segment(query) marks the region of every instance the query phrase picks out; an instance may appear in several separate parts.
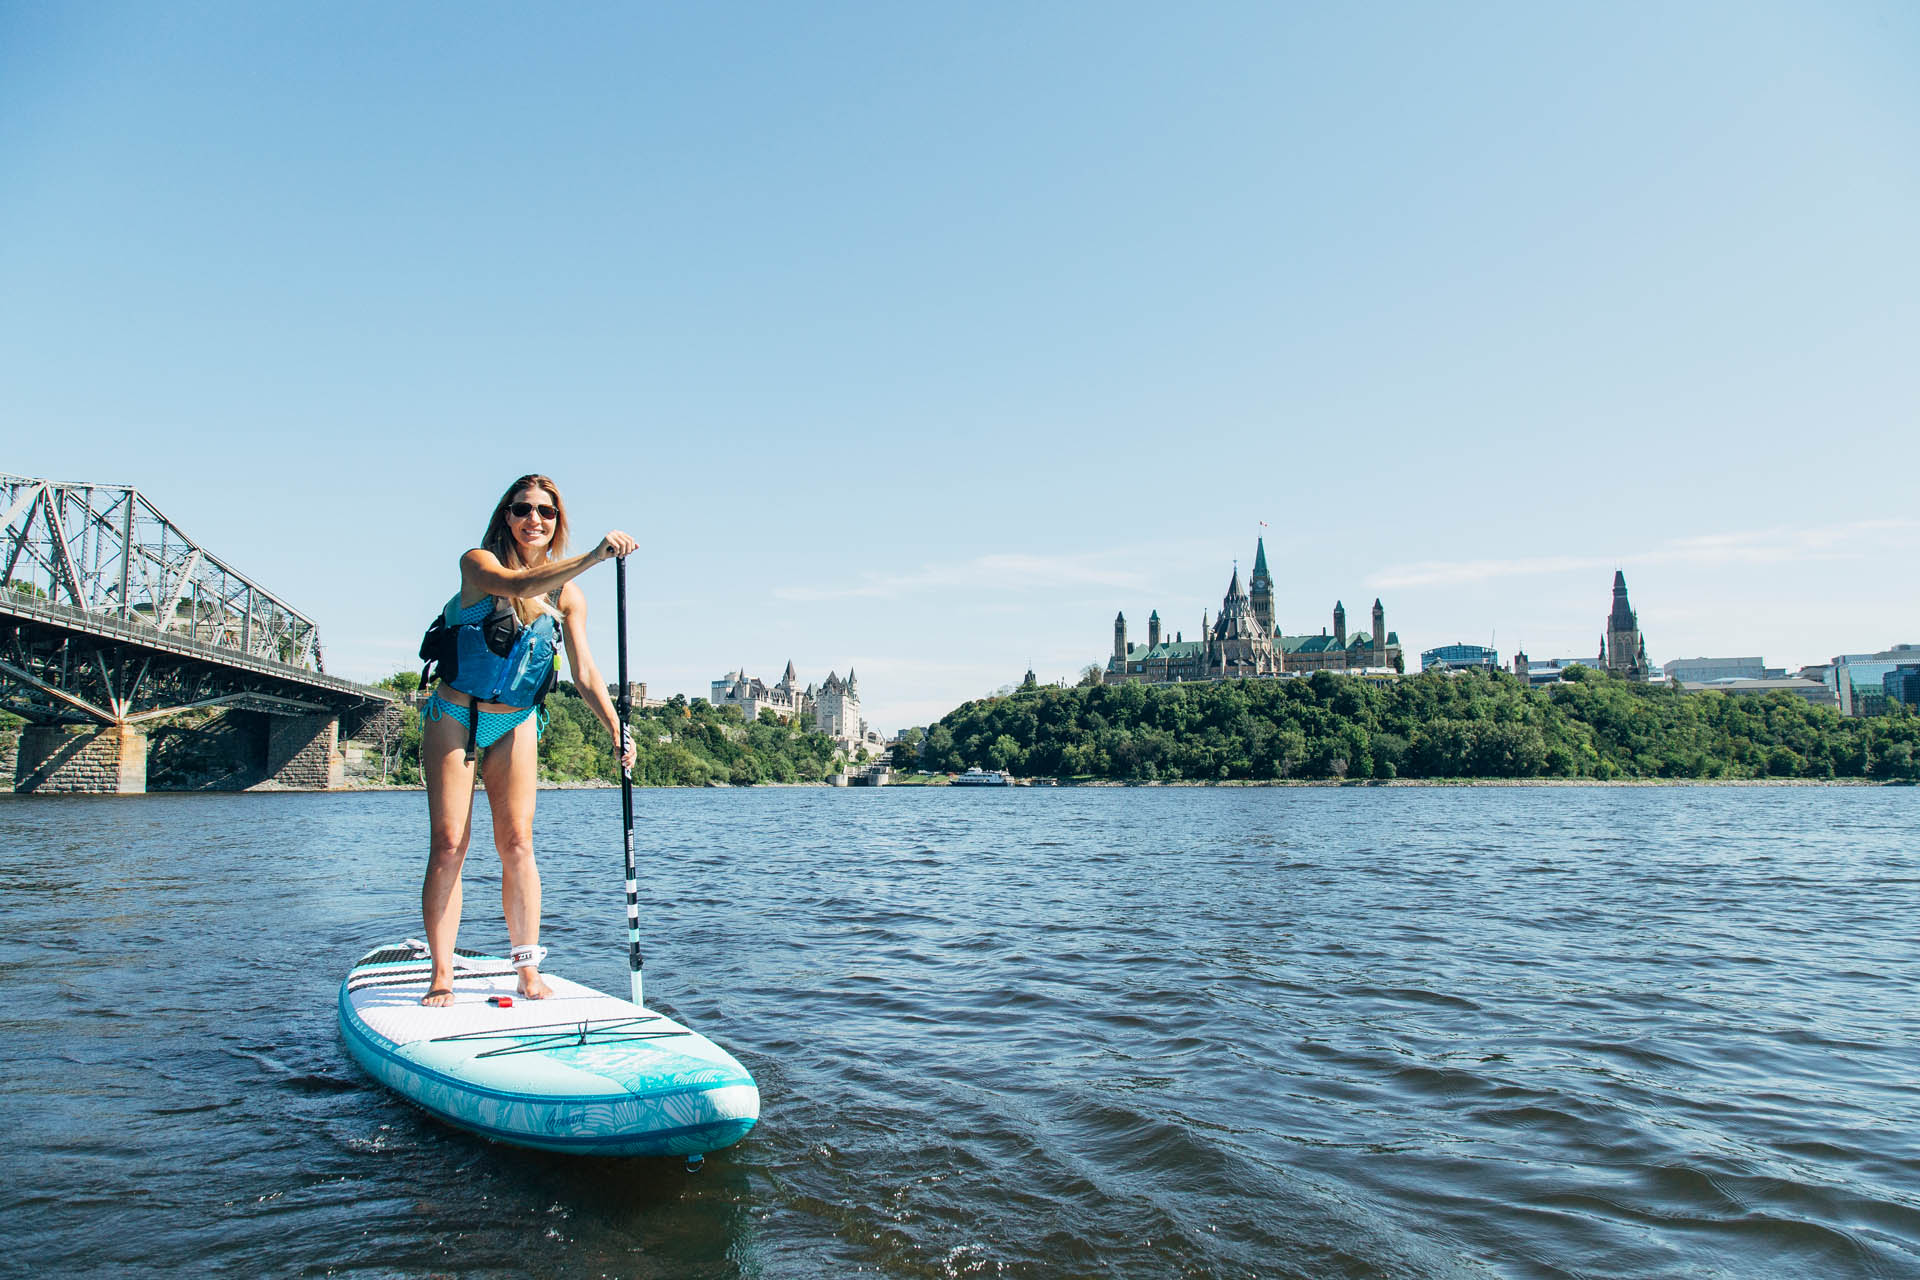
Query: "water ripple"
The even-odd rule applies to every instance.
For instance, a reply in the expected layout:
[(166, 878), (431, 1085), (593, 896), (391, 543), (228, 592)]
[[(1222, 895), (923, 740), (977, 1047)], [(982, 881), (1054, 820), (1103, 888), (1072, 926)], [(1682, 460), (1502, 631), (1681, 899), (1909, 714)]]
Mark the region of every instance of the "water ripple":
[[(1168, 790), (642, 792), (639, 836), (650, 1000), (732, 1047), (761, 1082), (765, 1121), (696, 1176), (671, 1162), (583, 1160), (503, 1149), (434, 1124), (366, 1081), (339, 1047), (332, 1004), (339, 971), (371, 942), (415, 933), (422, 805), (417, 795), (0, 799), (1, 963), (37, 1001), (0, 1008), (1, 1082), (12, 1130), (1, 1165), (15, 1260), (33, 1271), (327, 1272), (341, 1276), (1173, 1276), (1920, 1276), (1920, 959), (1912, 923), (1917, 798), (1911, 789)], [(544, 794), (536, 825), (555, 968), (609, 990), (625, 989), (617, 796)], [(484, 807), (467, 876), (468, 944), (504, 946)]]

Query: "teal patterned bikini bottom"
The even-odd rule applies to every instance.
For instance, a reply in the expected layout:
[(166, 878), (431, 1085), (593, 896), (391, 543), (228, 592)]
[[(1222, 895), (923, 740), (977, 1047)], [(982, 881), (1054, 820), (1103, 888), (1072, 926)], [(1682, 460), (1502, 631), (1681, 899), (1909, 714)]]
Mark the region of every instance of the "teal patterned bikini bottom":
[[(483, 749), (489, 747), (512, 732), (538, 711), (536, 737), (542, 736), (548, 722), (543, 708), (530, 707), (508, 712), (478, 711), (479, 720), (475, 740), (477, 746)], [(430, 722), (449, 717), (463, 727), (468, 726), (474, 710), (446, 699), (436, 692), (431, 697), (423, 710), (424, 718)]]

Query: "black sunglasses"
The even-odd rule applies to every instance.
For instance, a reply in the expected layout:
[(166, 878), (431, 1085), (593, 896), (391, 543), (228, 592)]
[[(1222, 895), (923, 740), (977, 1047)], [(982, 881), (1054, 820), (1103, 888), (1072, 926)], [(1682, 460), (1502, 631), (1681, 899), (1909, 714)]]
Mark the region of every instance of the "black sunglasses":
[(542, 519), (549, 522), (553, 521), (558, 515), (557, 508), (551, 505), (516, 502), (509, 505), (508, 510), (512, 517), (519, 519), (527, 519), (536, 509)]

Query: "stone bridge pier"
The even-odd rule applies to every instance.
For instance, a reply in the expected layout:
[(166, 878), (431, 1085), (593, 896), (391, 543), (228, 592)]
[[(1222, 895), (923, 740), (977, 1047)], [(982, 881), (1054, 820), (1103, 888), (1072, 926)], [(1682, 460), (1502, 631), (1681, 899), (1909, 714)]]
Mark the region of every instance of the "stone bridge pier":
[(22, 728), (17, 745), (13, 782), (15, 793), (58, 792), (139, 794), (147, 790), (148, 740), (140, 726), (102, 726), (28, 725)]
[[(150, 774), (168, 790), (327, 790), (344, 785), (344, 762), (340, 747), (342, 715), (334, 713), (282, 715), (234, 709), (193, 728), (149, 727), (141, 725), (26, 725), (20, 733), (13, 769), (15, 793), (139, 794), (148, 791)], [(350, 716), (349, 732), (356, 732), (365, 716)]]

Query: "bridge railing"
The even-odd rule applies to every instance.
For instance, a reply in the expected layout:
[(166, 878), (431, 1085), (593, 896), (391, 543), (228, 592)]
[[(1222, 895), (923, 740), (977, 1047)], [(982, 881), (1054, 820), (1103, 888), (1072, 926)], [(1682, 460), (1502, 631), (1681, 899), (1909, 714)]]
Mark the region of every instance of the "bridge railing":
[(182, 634), (162, 633), (144, 623), (129, 621), (47, 600), (0, 591), (0, 616), (45, 624), (101, 639), (127, 642), (142, 649), (202, 660), (227, 669), (235, 669), (361, 700), (399, 700), (404, 696), (396, 692), (365, 686), (349, 680), (263, 658), (255, 657)]

